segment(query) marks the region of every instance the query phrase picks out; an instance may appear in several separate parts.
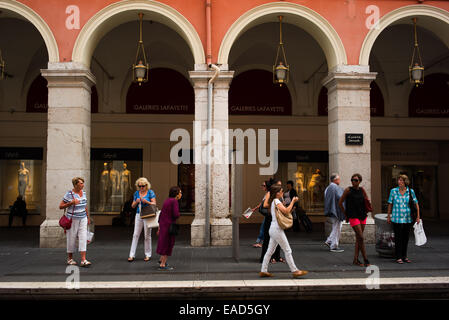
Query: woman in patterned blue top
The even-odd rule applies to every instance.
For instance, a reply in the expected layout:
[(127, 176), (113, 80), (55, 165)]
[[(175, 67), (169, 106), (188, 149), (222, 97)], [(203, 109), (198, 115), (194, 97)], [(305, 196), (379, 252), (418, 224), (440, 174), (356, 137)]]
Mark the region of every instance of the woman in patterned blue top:
[(75, 250), (75, 242), (78, 237), (78, 246), (81, 257), (81, 261), (80, 265), (83, 267), (89, 267), (92, 263), (86, 260), (87, 240), (87, 226), (90, 222), (87, 207), (87, 199), (86, 194), (83, 190), (84, 186), (84, 179), (80, 177), (76, 177), (72, 179), (73, 189), (66, 192), (59, 206), (60, 209), (66, 209), (66, 216), (72, 220), (71, 228), (67, 230), (67, 252), (68, 256), (67, 261), (67, 265), (76, 265), (76, 263), (73, 259), (73, 253)]
[(402, 264), (405, 262), (409, 263), (412, 261), (407, 258), (407, 249), (411, 227), (413, 222), (411, 216), (411, 210), (409, 205), (410, 193), (417, 210), (417, 215), (416, 222), (419, 223), (420, 219), (420, 214), (418, 202), (414, 190), (408, 187), (409, 183), (409, 178), (405, 175), (400, 175), (397, 180), (398, 184), (398, 187), (391, 189), (388, 201), (388, 210), (387, 223), (393, 223), (393, 227), (395, 235), (395, 248), (396, 262)]
[(131, 204), (132, 208), (137, 208), (135, 219), (133, 238), (129, 255), (128, 261), (133, 262), (135, 258), (136, 249), (138, 244), (139, 238), (143, 229), (144, 233), (144, 244), (145, 256), (144, 261), (146, 262), (150, 260), (152, 254), (151, 235), (151, 228), (147, 228), (146, 220), (140, 218), (140, 208), (152, 204), (156, 205), (156, 196), (154, 192), (150, 189), (151, 185), (149, 181), (145, 178), (141, 177), (135, 183), (137, 190), (134, 194), (132, 205)]

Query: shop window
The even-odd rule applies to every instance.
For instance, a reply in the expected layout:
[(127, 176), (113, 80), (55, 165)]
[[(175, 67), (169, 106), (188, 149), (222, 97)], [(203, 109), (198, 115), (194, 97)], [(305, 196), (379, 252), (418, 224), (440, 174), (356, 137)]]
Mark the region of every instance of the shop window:
[[(182, 193), (182, 197), (179, 201), (179, 208), (181, 212), (194, 212), (195, 208), (195, 168), (193, 154), (193, 150), (179, 150), (178, 155), (179, 156), (178, 161), (179, 165), (178, 166), (178, 185), (181, 189)], [(184, 154), (189, 154), (189, 163), (182, 163), (182, 158)]]
[[(382, 93), (379, 87), (374, 80), (370, 85), (371, 90), (370, 91), (370, 113), (371, 117), (384, 117), (384, 101)], [(318, 99), (318, 116), (328, 116), (328, 92), (327, 88), (323, 86), (320, 91)]]
[(42, 179), (42, 170), (43, 148), (15, 148), (9, 147), (7, 148), (0, 148), (0, 180), (2, 183), (0, 186), (0, 210), (4, 211), (8, 210), (13, 204), (19, 195), (26, 203), (27, 209), (29, 213), (40, 213), (41, 205)]
[(229, 115), (263, 115), (267, 116), (292, 115), (292, 106), (291, 97), (288, 89), (285, 85), (281, 87), (273, 83), (273, 77), (272, 73), (264, 70), (252, 70), (241, 73), (232, 80), (229, 92)]
[(381, 169), (382, 181), (382, 211), (386, 213), (388, 208), (388, 200), (391, 189), (397, 187), (397, 177), (401, 174), (407, 175), (410, 181), (410, 186), (415, 192), (420, 207), (421, 217), (426, 218), (436, 218), (438, 215), (437, 196), (437, 174), (436, 176), (437, 166), (399, 165), (384, 165)]
[(449, 117), (449, 74), (436, 73), (425, 77), (423, 86), (413, 87), (409, 99), (409, 117)]
[(303, 209), (310, 213), (318, 213), (322, 214), (324, 211), (324, 193), (325, 189), (329, 183), (328, 170), (328, 153), (324, 151), (279, 151), (279, 164), (278, 171), (275, 178), (281, 181), (285, 192), (286, 190), (286, 185), (289, 180), (293, 181), (294, 187), (298, 194), (299, 204)]
[(91, 149), (91, 197), (90, 201), (93, 214), (115, 214), (120, 213), (126, 201), (131, 201), (136, 188), (135, 181), (142, 176), (142, 149)]
[(149, 71), (149, 81), (140, 85), (136, 83), (132, 83), (129, 88), (126, 98), (126, 112), (138, 114), (194, 114), (194, 91), (190, 82), (180, 73), (174, 70), (163, 68), (156, 68)]
[[(26, 108), (26, 112), (33, 113), (44, 113), (48, 112), (48, 93), (47, 80), (43, 76), (39, 75), (32, 83), (28, 91), (27, 97)], [(91, 97), (91, 113), (98, 113), (98, 96), (96, 86), (93, 86), (91, 89), (92, 94)]]
[(178, 185), (182, 191), (182, 197), (179, 203), (179, 207), (181, 212), (194, 212), (195, 208), (195, 168), (194, 164), (178, 164)]

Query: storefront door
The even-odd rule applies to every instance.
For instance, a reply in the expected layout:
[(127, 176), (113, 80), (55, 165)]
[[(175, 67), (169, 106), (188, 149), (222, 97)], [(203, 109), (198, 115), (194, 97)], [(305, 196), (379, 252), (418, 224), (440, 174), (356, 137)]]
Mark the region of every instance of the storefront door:
[(434, 219), (438, 218), (437, 193), (437, 166), (415, 165), (391, 165), (389, 166), (382, 166), (382, 206), (383, 212), (387, 212), (389, 194), (391, 189), (397, 187), (397, 177), (401, 174), (406, 174), (409, 178), (411, 187), (415, 192), (418, 199), (422, 217)]

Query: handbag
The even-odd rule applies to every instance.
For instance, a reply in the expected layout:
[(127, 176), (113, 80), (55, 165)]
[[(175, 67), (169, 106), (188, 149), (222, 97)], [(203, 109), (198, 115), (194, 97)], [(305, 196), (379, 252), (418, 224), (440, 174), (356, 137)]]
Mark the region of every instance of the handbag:
[(412, 221), (413, 222), (415, 222), (417, 219), (417, 210), (414, 202), (412, 196), (410, 188), (409, 189), (409, 201), (410, 213)]
[[(60, 219), (59, 221), (59, 225), (64, 229), (64, 232), (65, 234), (67, 229), (68, 231), (71, 227), (72, 221), (72, 219), (67, 217), (66, 214), (67, 209), (64, 209), (64, 211), (63, 215)], [(72, 207), (74, 207), (72, 213), (72, 217), (74, 213), (75, 206)], [(74, 200), (74, 196), (72, 192), (71, 193)]]
[(293, 224), (293, 217), (290, 211), (286, 214), (282, 213), (282, 212), (276, 205), (275, 207), (275, 212), (277, 221), (280, 228), (284, 230), (287, 229), (291, 228)]
[(146, 206), (142, 206), (140, 203), (140, 218), (143, 219), (151, 218), (156, 216), (157, 208), (157, 206), (153, 204), (151, 204)]
[(365, 209), (367, 213), (373, 211), (371, 201), (369, 200), (365, 190), (363, 189), (365, 188), (361, 188), (363, 192), (364, 196), (364, 203)]
[(169, 232), (168, 230), (169, 234), (169, 235), (173, 236), (177, 236), (179, 232), (179, 228), (180, 228), (179, 224), (173, 223), (171, 225), (170, 223)]
[(427, 241), (423, 226), (423, 222), (421, 219), (419, 224), (415, 222), (415, 223), (413, 227), (414, 229), (415, 240), (415, 244), (416, 246), (420, 246), (424, 245)]
[(71, 227), (72, 221), (72, 219), (68, 218), (65, 214), (66, 211), (64, 209), (64, 213), (63, 215), (60, 219), (59, 221), (59, 225), (64, 229), (64, 232), (65, 234), (67, 229), (68, 231)]
[(159, 222), (160, 210), (157, 210), (157, 211), (154, 217), (152, 217), (145, 219), (146, 224), (147, 228), (155, 228), (159, 227)]
[(264, 208), (264, 200), (263, 200), (260, 205), (259, 207), (259, 211), (262, 215), (266, 217), (270, 215), (269, 209), (268, 208)]

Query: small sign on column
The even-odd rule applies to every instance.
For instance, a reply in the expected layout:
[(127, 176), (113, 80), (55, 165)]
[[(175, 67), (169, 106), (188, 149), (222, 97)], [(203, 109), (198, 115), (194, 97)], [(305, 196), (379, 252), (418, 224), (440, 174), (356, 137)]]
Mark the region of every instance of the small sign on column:
[(345, 144), (348, 145), (363, 145), (363, 134), (359, 133), (346, 133), (345, 136)]

